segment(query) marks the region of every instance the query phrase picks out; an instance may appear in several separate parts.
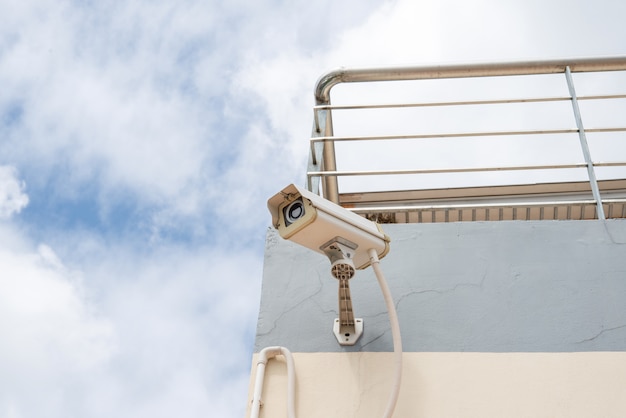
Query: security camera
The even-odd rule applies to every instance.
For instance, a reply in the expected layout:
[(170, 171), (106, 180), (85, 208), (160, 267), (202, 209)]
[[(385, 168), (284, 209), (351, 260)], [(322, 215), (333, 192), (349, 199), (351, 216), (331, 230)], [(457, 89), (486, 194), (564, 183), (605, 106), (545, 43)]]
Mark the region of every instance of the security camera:
[(340, 259), (350, 260), (356, 269), (364, 269), (370, 265), (368, 250), (375, 249), (380, 260), (388, 253), (390, 239), (382, 230), (379, 224), (370, 221), (305, 189), (300, 188), (291, 184), (268, 200), (268, 207), (272, 216), (272, 222), (282, 238), (290, 240), (329, 257), (332, 263), (336, 263)]
[(373, 250), (381, 260), (388, 252), (390, 239), (382, 230), (379, 224), (370, 221), (309, 191), (291, 184), (268, 200), (268, 207), (272, 216), (272, 222), (282, 238), (290, 240), (327, 256), (331, 263), (331, 273), (339, 282), (339, 318), (335, 319), (333, 331), (340, 345), (354, 345), (363, 333), (363, 319), (354, 317), (348, 282), (355, 274), (355, 269), (364, 269), (371, 264), (370, 257)]

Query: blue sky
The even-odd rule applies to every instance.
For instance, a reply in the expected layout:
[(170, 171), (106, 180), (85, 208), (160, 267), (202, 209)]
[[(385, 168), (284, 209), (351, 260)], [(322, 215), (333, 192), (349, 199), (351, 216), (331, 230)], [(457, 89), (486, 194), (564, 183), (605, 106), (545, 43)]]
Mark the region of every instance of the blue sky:
[(337, 66), (383, 66), (617, 55), (626, 55), (625, 3), (618, 1), (414, 1), (209, 1), (47, 2), (32, 0), (17, 2), (0, 1), (0, 297), (0, 417), (136, 417), (244, 417), (260, 286), (265, 232), (270, 222), (265, 200), (290, 182), (304, 183), (315, 82), (322, 73)]

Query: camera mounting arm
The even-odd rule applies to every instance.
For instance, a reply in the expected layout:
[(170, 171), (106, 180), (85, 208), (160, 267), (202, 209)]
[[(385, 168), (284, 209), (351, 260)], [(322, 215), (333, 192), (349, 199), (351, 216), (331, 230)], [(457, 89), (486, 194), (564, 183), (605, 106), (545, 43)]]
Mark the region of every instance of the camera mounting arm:
[(354, 318), (349, 285), (349, 280), (354, 276), (355, 272), (354, 264), (352, 258), (358, 245), (340, 237), (336, 237), (319, 248), (328, 256), (331, 263), (331, 274), (337, 279), (339, 284), (338, 295), (338, 305), (339, 317), (334, 320), (333, 331), (340, 345), (354, 345), (362, 335), (363, 331), (363, 322), (362, 318)]
[(334, 322), (333, 331), (340, 345), (354, 345), (362, 335), (363, 331), (363, 322), (362, 318), (354, 318), (350, 293), (349, 281), (345, 279), (340, 279), (339, 282), (338, 298), (339, 304), (339, 318), (336, 318)]

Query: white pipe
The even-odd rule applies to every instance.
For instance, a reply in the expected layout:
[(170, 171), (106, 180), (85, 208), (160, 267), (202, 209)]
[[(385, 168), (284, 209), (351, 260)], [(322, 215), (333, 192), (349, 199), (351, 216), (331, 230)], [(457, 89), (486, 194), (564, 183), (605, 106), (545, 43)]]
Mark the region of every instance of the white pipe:
[[(394, 381), (388, 403), (383, 418), (391, 418), (393, 414), (399, 395), (402, 371), (402, 346), (399, 323), (394, 302), (385, 278), (380, 266), (380, 261), (375, 249), (369, 249), (368, 253), (371, 265), (374, 271), (385, 300), (391, 326), (394, 351), (395, 368)], [(292, 354), (287, 348), (278, 346), (267, 347), (260, 351), (257, 362), (257, 367), (250, 418), (259, 418), (265, 371), (268, 361), (278, 355), (284, 355), (287, 365), (287, 406), (288, 418), (296, 418), (295, 409), (295, 367)]]
[(295, 370), (293, 357), (291, 353), (287, 348), (278, 346), (265, 347), (259, 354), (257, 362), (257, 369), (250, 418), (258, 418), (261, 406), (261, 399), (263, 388), (263, 384), (266, 365), (269, 360), (279, 354), (284, 356), (287, 364), (287, 410), (289, 418), (295, 418)]
[(386, 409), (383, 416), (385, 418), (391, 418), (395, 408), (399, 394), (402, 374), (402, 346), (399, 322), (394, 302), (385, 278), (380, 266), (380, 261), (375, 249), (369, 249), (368, 253), (372, 267), (375, 273), (387, 307), (391, 328), (393, 341), (394, 351), (395, 370), (394, 381)]

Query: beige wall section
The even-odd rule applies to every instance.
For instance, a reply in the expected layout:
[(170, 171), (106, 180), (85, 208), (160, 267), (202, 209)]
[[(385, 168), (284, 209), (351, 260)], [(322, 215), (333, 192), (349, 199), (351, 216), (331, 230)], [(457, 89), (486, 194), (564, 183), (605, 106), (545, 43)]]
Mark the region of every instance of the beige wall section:
[[(402, 387), (394, 418), (435, 417), (626, 417), (626, 352), (524, 353), (418, 353), (404, 353), (404, 370)], [(297, 418), (380, 418), (387, 403), (393, 372), (392, 353), (361, 352), (357, 353), (294, 353), (297, 375), (296, 404)], [(286, 418), (286, 365), (280, 355), (269, 362), (266, 371), (261, 418)], [(258, 353), (253, 356), (249, 401), (252, 396)]]

